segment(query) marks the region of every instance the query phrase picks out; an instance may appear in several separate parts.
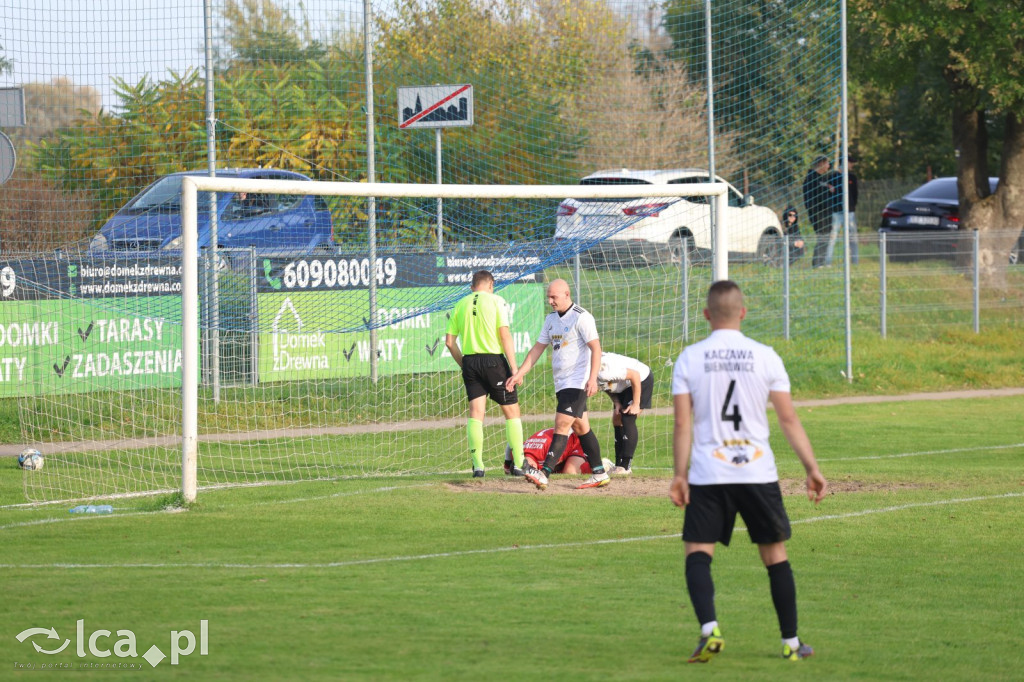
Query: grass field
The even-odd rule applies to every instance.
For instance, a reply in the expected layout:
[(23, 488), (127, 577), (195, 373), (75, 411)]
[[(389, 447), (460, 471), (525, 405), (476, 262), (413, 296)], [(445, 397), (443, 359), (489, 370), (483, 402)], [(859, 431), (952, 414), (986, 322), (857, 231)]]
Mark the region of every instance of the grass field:
[[(175, 630), (180, 650), (207, 620), (208, 650), (161, 662), (151, 674), (169, 679), (514, 680), (671, 680), (683, 679), (932, 680), (1019, 679), (1024, 665), (1024, 569), (1020, 529), (1024, 520), (1024, 397), (803, 408), (800, 412), (834, 492), (817, 508), (797, 493), (786, 497), (795, 532), (789, 547), (799, 589), (801, 635), (817, 649), (814, 658), (796, 663), (783, 662), (765, 572), (743, 532), (717, 552), (713, 568), (726, 650), (706, 667), (685, 664), (698, 633), (685, 589), (679, 532), (683, 515), (666, 498), (671, 452), (646, 452), (635, 481), (616, 481), (605, 490), (572, 491), (566, 480), (543, 492), (502, 480), (451, 475), (349, 480), (204, 492), (189, 511), (163, 511), (167, 499), (118, 500), (113, 516), (72, 516), (66, 506), (20, 507), (22, 471), (0, 466), (0, 527), (3, 533), (0, 668), (4, 679), (54, 663), (109, 678), (111, 670), (83, 666), (126, 665), (152, 670), (143, 656), (153, 645), (169, 656)], [(775, 443), (786, 490), (802, 476), (797, 460), (779, 438)], [(99, 630), (96, 649), (125, 652), (128, 630), (135, 638), (138, 657), (98, 657), (89, 651), (88, 637)], [(645, 416), (641, 432), (669, 430), (668, 417)], [(53, 627), (58, 637), (38, 633), (16, 640), (25, 629)], [(59, 655), (38, 654), (32, 644), (51, 651), (69, 643)]]

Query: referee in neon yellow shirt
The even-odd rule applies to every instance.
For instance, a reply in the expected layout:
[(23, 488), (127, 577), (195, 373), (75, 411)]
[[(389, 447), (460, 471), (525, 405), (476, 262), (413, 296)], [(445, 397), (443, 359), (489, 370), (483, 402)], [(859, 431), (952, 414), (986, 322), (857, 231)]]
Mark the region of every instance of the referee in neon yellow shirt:
[(482, 270), (474, 273), (470, 293), (457, 303), (448, 322), (445, 341), (447, 349), (461, 369), (469, 404), (467, 432), (474, 477), (483, 477), (485, 473), (483, 461), (483, 423), (488, 395), (501, 406), (505, 419), (507, 442), (511, 450), (514, 463), (513, 475), (522, 475), (523, 457), (523, 432), (517, 390), (506, 391), (506, 381), (518, 370), (513, 341), (509, 328), (507, 302), (493, 293), (495, 281), (490, 271)]

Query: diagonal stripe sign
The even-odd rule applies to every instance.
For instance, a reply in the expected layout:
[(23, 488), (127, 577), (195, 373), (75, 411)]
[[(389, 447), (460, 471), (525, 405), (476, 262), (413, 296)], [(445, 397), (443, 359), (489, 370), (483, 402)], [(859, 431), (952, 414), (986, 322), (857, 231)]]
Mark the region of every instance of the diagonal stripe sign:
[[(399, 87), (398, 92), (399, 128), (468, 126), (473, 124), (473, 98), (472, 85), (465, 85), (447, 85), (412, 87)], [(459, 106), (448, 104), (454, 100)]]

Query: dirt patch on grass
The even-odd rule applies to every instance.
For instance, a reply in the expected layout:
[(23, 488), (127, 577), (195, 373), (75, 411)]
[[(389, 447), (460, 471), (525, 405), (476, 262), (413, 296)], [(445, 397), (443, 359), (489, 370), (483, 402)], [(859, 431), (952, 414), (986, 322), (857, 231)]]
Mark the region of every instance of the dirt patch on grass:
[[(497, 476), (448, 481), (447, 487), (456, 492), (519, 494), (539, 494), (608, 495), (620, 497), (667, 497), (670, 479), (662, 476), (645, 476), (634, 474), (627, 476), (613, 477), (609, 485), (600, 488), (579, 490), (575, 487), (586, 481), (586, 476), (553, 476), (546, 490), (541, 491), (523, 478), (502, 476), (500, 472)], [(920, 487), (916, 484), (893, 482), (878, 483), (844, 479), (829, 481), (829, 490), (831, 494), (897, 490)], [(781, 479), (780, 486), (784, 495), (805, 495), (805, 481), (801, 479)]]

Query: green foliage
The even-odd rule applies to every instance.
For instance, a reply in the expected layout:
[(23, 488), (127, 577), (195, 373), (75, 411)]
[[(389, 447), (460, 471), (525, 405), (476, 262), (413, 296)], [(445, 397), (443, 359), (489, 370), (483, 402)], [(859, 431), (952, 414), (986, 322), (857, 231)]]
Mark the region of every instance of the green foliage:
[(144, 77), (135, 86), (115, 78), (115, 93), (121, 104), (121, 112), (115, 115), (103, 110), (79, 118), (74, 125), (59, 130), (54, 138), (45, 138), (37, 144), (29, 144), (30, 162), (47, 177), (56, 181), (69, 190), (89, 190), (100, 208), (95, 221), (101, 222), (145, 186), (164, 174), (199, 167), (205, 157), (204, 97), (198, 72), (191, 70), (183, 74), (171, 73), (167, 80), (156, 82)]
[(1024, 45), (1020, 42), (1024, 31), (1024, 9), (1020, 4), (985, 0), (901, 0), (879, 3), (872, 0), (852, 0), (850, 15), (860, 63), (872, 80), (893, 85), (904, 84), (919, 76), (918, 67), (923, 66), (933, 73), (941, 73), (962, 105), (1001, 113), (1020, 112), (1024, 103)]
[[(436, 4), (409, 0), (399, 3), (393, 16), (384, 12), (378, 17), (379, 37), (375, 53), (382, 81), (395, 84), (472, 83), (476, 105), (474, 127), (445, 130), (445, 182), (548, 184), (576, 181), (578, 172), (572, 165), (583, 139), (562, 120), (569, 93), (578, 88), (599, 59), (587, 39), (588, 31), (607, 28), (611, 20), (609, 12), (597, 3), (568, 4), (551, 0), (547, 12), (529, 13), (522, 3), (491, 0), (444, 0)], [(385, 164), (381, 167), (381, 179), (398, 182), (434, 182), (434, 132), (429, 130), (401, 131), (394, 126), (378, 128), (378, 141)], [(396, 93), (388, 89), (377, 95), (381, 107), (395, 101)]]
[[(380, 17), (376, 93), (378, 179), (395, 182), (433, 182), (434, 136), (432, 131), (401, 132), (391, 122), (396, 83), (472, 82), (480, 105), (473, 128), (445, 132), (445, 183), (572, 183), (579, 175), (573, 164), (583, 139), (581, 131), (561, 123), (573, 85), (586, 78), (601, 56), (587, 32), (614, 30), (613, 16), (597, 2), (578, 6), (553, 0), (544, 14), (533, 14), (519, 6), (452, 0), (432, 8), (409, 2)], [(336, 36), (329, 46), (311, 38), (308, 25), (269, 0), (228, 1), (224, 11), (229, 49), (219, 55), (215, 83), (217, 102), (216, 155), (221, 166), (263, 166), (293, 169), (323, 180), (356, 180), (366, 175), (366, 121), (362, 45), (350, 35)], [(202, 168), (206, 161), (205, 84), (199, 72), (191, 71), (156, 81), (145, 78), (135, 84), (117, 80), (118, 112), (89, 112), (30, 148), (31, 164), (62, 185), (94, 193), (99, 207), (93, 221), (99, 224), (140, 189), (165, 173)], [(432, 244), (435, 207), (431, 202), (382, 202), (377, 216), (381, 243)], [(446, 213), (450, 240), (509, 239), (514, 229), (497, 222), (488, 206), (468, 201), (452, 201)], [(365, 199), (332, 199), (338, 242), (357, 244), (365, 239), (367, 219)], [(537, 50), (538, 35), (550, 48)]]
[[(920, 175), (930, 166), (937, 175), (953, 175), (958, 167), (957, 153), (979, 157), (992, 169), (1000, 167), (1007, 116), (1018, 116), (1024, 108), (1024, 46), (1020, 38), (1024, 20), (1024, 8), (1018, 3), (992, 2), (988, 0), (903, 0), (881, 3), (870, 0), (853, 0), (850, 4), (850, 41), (851, 73), (864, 82), (865, 133), (862, 137), (869, 174)], [(953, 109), (980, 111), (988, 133), (981, 140), (955, 142), (949, 131)], [(955, 145), (978, 144), (978, 149), (954, 149)]]
[[(769, 185), (797, 186), (811, 159), (818, 154), (830, 154), (838, 143), (836, 114), (839, 104), (838, 4), (813, 5), (799, 0), (786, 0), (775, 3), (712, 3), (711, 13), (715, 88), (715, 120), (719, 130), (734, 135), (735, 157), (752, 170), (752, 180)], [(663, 24), (672, 40), (671, 55), (687, 64), (687, 74), (695, 83), (704, 81), (707, 73), (704, 4), (696, 0), (668, 0)]]

